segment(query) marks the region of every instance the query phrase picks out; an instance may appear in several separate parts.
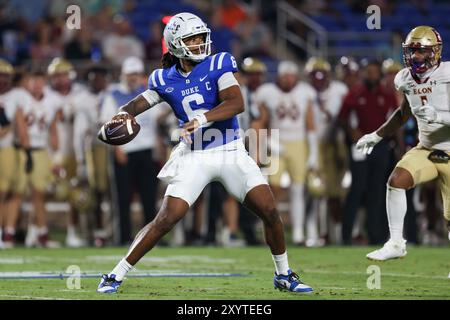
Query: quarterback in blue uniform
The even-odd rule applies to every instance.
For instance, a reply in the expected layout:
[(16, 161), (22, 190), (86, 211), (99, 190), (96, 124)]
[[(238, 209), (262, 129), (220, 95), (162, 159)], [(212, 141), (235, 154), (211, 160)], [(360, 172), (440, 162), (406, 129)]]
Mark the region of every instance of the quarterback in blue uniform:
[(110, 273), (102, 276), (97, 292), (104, 293), (116, 293), (126, 273), (168, 232), (184, 217), (190, 207), (196, 200), (206, 185), (212, 181), (220, 181), (231, 194), (263, 220), (266, 241), (270, 248), (275, 266), (274, 286), (279, 289), (295, 292), (311, 292), (313, 288), (301, 282), (298, 276), (289, 267), (285, 243), (283, 223), (277, 211), (273, 195), (267, 183), (255, 162), (247, 153), (239, 133), (239, 128), (236, 115), (244, 111), (244, 104), (239, 85), (233, 73), (237, 71), (236, 61), (231, 54), (224, 52), (210, 56), (211, 41), (210, 30), (200, 18), (190, 13), (181, 13), (172, 17), (166, 26), (164, 36), (168, 51), (162, 58), (162, 69), (155, 70), (149, 77), (147, 90), (121, 107), (119, 112), (113, 119), (134, 117), (163, 101), (168, 102), (179, 121), (182, 139), (157, 177), (168, 183), (163, 203), (155, 219), (147, 225), (138, 233), (127, 254)]

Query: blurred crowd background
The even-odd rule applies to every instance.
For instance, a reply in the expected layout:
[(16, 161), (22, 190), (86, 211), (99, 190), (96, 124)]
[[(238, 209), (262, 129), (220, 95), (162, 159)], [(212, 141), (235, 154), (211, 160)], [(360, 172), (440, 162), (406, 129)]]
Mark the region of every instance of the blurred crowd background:
[[(185, 11), (200, 15), (212, 30), (213, 52), (231, 51), (240, 66), (239, 80), (246, 100), (246, 112), (239, 117), (243, 128), (288, 130), (291, 136), (270, 148), (278, 150), (283, 170), (269, 178), (286, 226), (288, 244), (304, 246), (383, 244), (387, 239), (388, 231), (385, 208), (385, 184), (390, 173), (402, 154), (417, 143), (417, 128), (413, 119), (395, 136), (379, 144), (367, 159), (354, 151), (354, 145), (361, 136), (372, 131), (385, 121), (403, 98), (394, 91), (393, 78), (402, 67), (401, 42), (409, 31), (417, 25), (431, 25), (439, 31), (444, 41), (443, 60), (449, 55), (448, 38), (450, 3), (436, 0), (420, 1), (337, 1), (199, 0), (143, 1), (133, 0), (35, 1), (12, 0), (0, 2), (0, 98), (6, 119), (0, 130), (0, 182), (2, 247), (27, 246), (68, 247), (118, 245), (129, 244), (138, 230), (153, 219), (166, 187), (155, 177), (167, 159), (173, 146), (170, 134), (177, 124), (167, 105), (161, 104), (140, 120), (143, 129), (137, 141), (123, 148), (112, 148), (95, 140), (99, 126), (117, 112), (118, 106), (145, 90), (150, 72), (159, 66), (162, 53), (162, 32), (169, 16)], [(220, 184), (211, 183), (186, 218), (162, 241), (160, 245), (212, 245), (235, 246), (263, 244), (262, 224), (227, 194)], [(408, 211), (405, 224), (405, 237), (410, 244), (446, 245), (440, 197), (435, 181), (408, 192)], [(307, 86), (313, 100), (315, 128), (319, 133), (319, 159), (314, 167), (304, 161), (309, 148), (306, 130), (292, 136), (292, 128), (306, 128), (304, 114), (296, 115), (296, 107), (284, 104), (269, 94), (271, 85), (294, 97), (297, 84)], [(381, 10), (381, 30), (369, 30), (366, 25), (368, 5), (377, 4)], [(74, 4), (81, 8), (81, 29), (67, 28), (67, 7)], [(41, 124), (33, 113), (34, 108), (47, 108)]]

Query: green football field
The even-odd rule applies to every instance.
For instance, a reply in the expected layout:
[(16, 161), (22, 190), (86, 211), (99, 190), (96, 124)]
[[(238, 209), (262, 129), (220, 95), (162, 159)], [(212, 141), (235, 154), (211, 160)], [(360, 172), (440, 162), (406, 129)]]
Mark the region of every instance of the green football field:
[[(378, 263), (365, 260), (365, 254), (374, 248), (363, 247), (287, 248), (291, 267), (300, 274), (303, 281), (315, 289), (313, 294), (295, 294), (274, 290), (272, 280), (274, 268), (269, 251), (265, 247), (241, 248), (202, 247), (156, 248), (144, 257), (122, 285), (118, 294), (97, 294), (95, 290), (99, 281), (98, 274), (109, 271), (126, 251), (126, 248), (86, 249), (27, 249), (21, 248), (0, 251), (0, 299), (155, 299), (204, 300), (211, 299), (232, 300), (249, 299), (253, 300), (264, 299), (276, 300), (297, 299), (450, 299), (450, 247), (413, 247), (409, 246), (407, 258)], [(82, 277), (76, 278), (78, 269)]]

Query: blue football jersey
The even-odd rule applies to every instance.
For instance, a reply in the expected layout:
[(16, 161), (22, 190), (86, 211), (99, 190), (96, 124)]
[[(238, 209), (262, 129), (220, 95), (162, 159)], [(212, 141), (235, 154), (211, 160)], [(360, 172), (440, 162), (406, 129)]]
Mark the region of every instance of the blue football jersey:
[[(184, 76), (177, 70), (176, 65), (166, 69), (157, 69), (150, 76), (148, 82), (148, 88), (157, 92), (171, 107), (179, 122), (180, 127), (191, 120), (197, 115), (208, 111), (216, 107), (220, 102), (219, 97), (218, 80), (224, 73), (231, 72), (237, 72), (237, 65), (234, 57), (225, 51), (208, 57), (194, 67), (188, 76)], [(239, 138), (239, 127), (237, 117), (233, 117), (225, 120), (209, 123), (196, 131), (191, 137), (192, 141), (191, 149), (207, 149), (225, 144)]]

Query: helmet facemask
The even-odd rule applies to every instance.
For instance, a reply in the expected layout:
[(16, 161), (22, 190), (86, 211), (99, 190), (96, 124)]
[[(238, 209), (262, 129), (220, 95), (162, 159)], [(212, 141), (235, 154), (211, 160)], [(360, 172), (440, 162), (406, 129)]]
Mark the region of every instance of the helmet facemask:
[[(442, 45), (430, 46), (423, 46), (419, 44), (413, 45), (403, 46), (403, 50), (404, 62), (406, 66), (410, 69), (413, 74), (422, 74), (439, 64), (440, 60), (440, 53), (442, 49)], [(415, 56), (417, 53), (424, 57), (419, 59)]]
[[(186, 45), (185, 40), (191, 37), (196, 36), (194, 35), (188, 36), (181, 39), (180, 42), (185, 58), (196, 62), (204, 60), (208, 56), (210, 55), (211, 51), (211, 47), (210, 32), (208, 28), (208, 31), (204, 33), (201, 33), (203, 39), (203, 43), (199, 44), (190, 45)], [(193, 53), (196, 52), (198, 53)]]
[(403, 44), (402, 43), (404, 63), (413, 75), (425, 76), (427, 72), (438, 66), (441, 60), (442, 48), (443, 41), (440, 35), (433, 27), (427, 26), (417, 26), (409, 32)]

